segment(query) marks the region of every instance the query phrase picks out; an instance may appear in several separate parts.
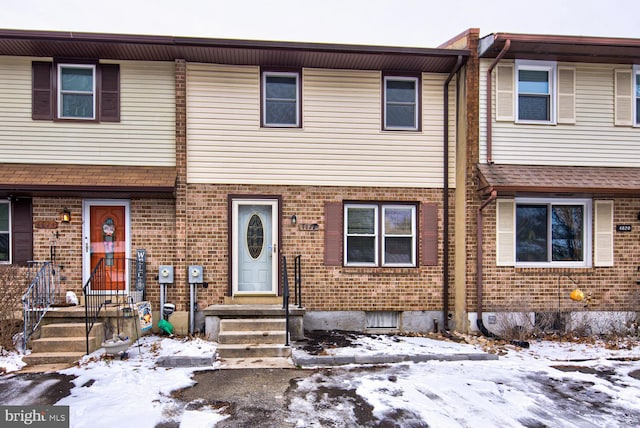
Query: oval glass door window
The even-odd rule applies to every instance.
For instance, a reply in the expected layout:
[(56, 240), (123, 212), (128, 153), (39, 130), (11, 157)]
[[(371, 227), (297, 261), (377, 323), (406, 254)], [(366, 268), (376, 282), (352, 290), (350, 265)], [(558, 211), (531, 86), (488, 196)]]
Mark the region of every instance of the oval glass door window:
[(262, 220), (258, 214), (253, 214), (249, 220), (247, 227), (246, 236), (248, 252), (253, 259), (258, 259), (263, 251), (264, 245), (264, 228)]

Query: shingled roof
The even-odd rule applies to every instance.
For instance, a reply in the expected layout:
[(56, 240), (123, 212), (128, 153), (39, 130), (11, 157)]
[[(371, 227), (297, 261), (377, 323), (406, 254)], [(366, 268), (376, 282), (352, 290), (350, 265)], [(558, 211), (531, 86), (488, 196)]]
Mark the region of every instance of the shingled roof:
[(487, 192), (492, 189), (497, 190), (499, 194), (529, 193), (570, 193), (596, 194), (636, 195), (640, 194), (640, 168), (600, 167), (578, 166), (533, 166), (504, 164), (500, 165), (490, 164), (478, 164), (480, 184), (479, 182), (479, 191)]
[(15, 193), (33, 195), (57, 195), (103, 197), (118, 197), (151, 196), (169, 198), (173, 196), (176, 177), (176, 167), (121, 166), (93, 165), (16, 164), (3, 163), (0, 167), (0, 193), (9, 196)]

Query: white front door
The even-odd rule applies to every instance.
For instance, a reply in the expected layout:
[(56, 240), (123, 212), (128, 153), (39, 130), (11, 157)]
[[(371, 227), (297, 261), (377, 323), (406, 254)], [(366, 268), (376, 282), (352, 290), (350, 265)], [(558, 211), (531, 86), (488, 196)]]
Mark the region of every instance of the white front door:
[(278, 273), (278, 201), (270, 199), (252, 199), (250, 200), (234, 200), (232, 204), (232, 220), (233, 224), (232, 255), (233, 266), (232, 279), (234, 295), (277, 295)]

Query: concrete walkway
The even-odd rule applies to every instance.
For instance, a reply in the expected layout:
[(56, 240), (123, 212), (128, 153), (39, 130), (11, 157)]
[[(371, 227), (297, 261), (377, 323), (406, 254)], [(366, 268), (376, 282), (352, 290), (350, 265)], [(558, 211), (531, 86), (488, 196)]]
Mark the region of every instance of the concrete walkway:
[[(311, 367), (347, 365), (351, 364), (364, 365), (387, 364), (407, 362), (450, 361), (485, 361), (498, 360), (498, 355), (481, 352), (465, 353), (451, 353), (447, 354), (435, 353), (409, 354), (358, 354), (354, 351), (354, 355), (311, 355), (306, 352), (293, 348), (291, 358), (225, 358), (220, 360), (219, 369), (233, 369), (262, 368), (266, 369), (281, 368)], [(168, 356), (157, 359), (157, 365), (161, 367), (211, 367), (215, 361), (215, 356), (205, 357)]]

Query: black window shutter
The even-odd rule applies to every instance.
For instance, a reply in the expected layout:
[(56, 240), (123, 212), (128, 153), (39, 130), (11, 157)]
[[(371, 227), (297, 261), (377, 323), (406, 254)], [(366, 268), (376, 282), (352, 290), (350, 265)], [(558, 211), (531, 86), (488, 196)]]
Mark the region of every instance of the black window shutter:
[(120, 95), (119, 72), (119, 64), (100, 64), (99, 68), (100, 76), (100, 99), (99, 120), (105, 122), (120, 122)]
[(422, 205), (422, 228), (421, 232), (422, 242), (422, 253), (421, 261), (424, 266), (437, 266), (438, 262), (438, 206), (434, 203), (426, 203)]
[(324, 260), (324, 264), (327, 266), (338, 266), (342, 265), (342, 232), (343, 228), (342, 205), (340, 202), (325, 202), (325, 237)]
[(28, 261), (33, 260), (33, 232), (32, 209), (32, 200), (27, 198), (23, 199), (14, 199), (11, 204), (12, 208), (12, 247), (13, 251), (12, 264), (25, 265)]
[(52, 120), (54, 116), (54, 102), (53, 67), (51, 62), (32, 62), (32, 119), (37, 120)]

